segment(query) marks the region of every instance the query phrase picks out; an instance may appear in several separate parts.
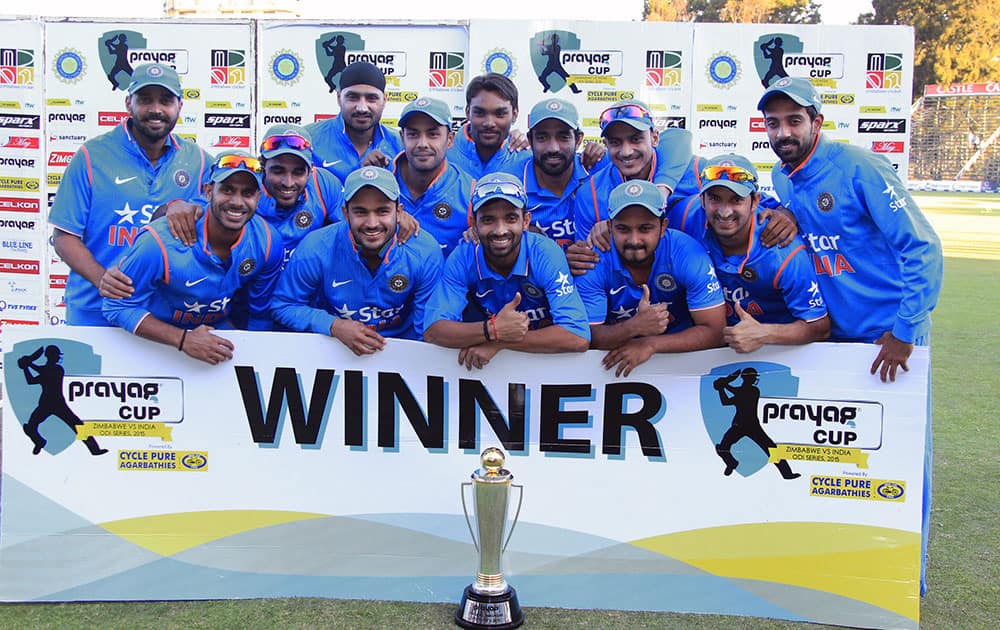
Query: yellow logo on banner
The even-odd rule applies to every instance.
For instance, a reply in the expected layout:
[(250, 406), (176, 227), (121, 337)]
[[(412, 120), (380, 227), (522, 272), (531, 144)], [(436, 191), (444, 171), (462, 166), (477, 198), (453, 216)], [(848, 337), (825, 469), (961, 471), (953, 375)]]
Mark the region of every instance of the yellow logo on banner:
[(150, 450), (118, 450), (118, 470), (165, 472), (208, 472), (208, 451), (179, 451), (160, 449)]
[(400, 87), (400, 78), (397, 76), (389, 75), (385, 77), (387, 85), (391, 85), (395, 87)]
[(810, 82), (815, 86), (820, 87), (827, 87), (833, 89), (837, 89), (837, 83), (835, 79), (827, 78), (809, 78)]
[(877, 501), (890, 501), (901, 502), (905, 501), (906, 491), (906, 482), (902, 480), (886, 480), (855, 477), (813, 475), (810, 479), (810, 496), (828, 497)]
[(836, 129), (836, 123), (831, 120), (824, 120), (822, 124), (822, 130), (832, 130)]
[(182, 89), (183, 100), (199, 100), (201, 95), (200, 89), (194, 88)]
[(859, 109), (860, 113), (886, 113), (886, 109), (885, 106), (860, 106)]
[(612, 86), (616, 85), (616, 78), (609, 76), (576, 75), (569, 75), (566, 80), (567, 84), (573, 83), (578, 84), (593, 84), (602, 83)]
[(386, 95), (386, 102), (408, 103), (418, 99), (418, 93), (414, 91), (388, 91)]
[(231, 102), (225, 101), (205, 101), (205, 109), (232, 109), (232, 105)]
[(591, 90), (587, 92), (587, 102), (612, 102), (635, 98), (635, 92), (630, 90)]
[(282, 100), (265, 100), (261, 102), (262, 108), (269, 109), (284, 109), (288, 108), (287, 102)]
[(47, 187), (58, 187), (61, 181), (62, 177), (62, 173), (51, 173), (47, 175)]
[(0, 108), (5, 109), (12, 109), (16, 110), (21, 109), (21, 103), (18, 101), (0, 101)]
[(836, 105), (849, 105), (855, 102), (855, 94), (833, 93), (823, 93), (821, 96), (821, 100), (823, 104)]
[(723, 108), (722, 104), (696, 104), (696, 111), (701, 112), (722, 112)]
[(868, 468), (868, 454), (856, 448), (848, 448), (790, 444), (779, 444), (775, 447), (769, 449), (769, 463), (775, 463), (783, 459), (792, 460), (846, 464), (853, 463), (859, 468)]
[(84, 440), (89, 437), (158, 437), (165, 442), (172, 442), (171, 427), (164, 423), (130, 422), (119, 422), (109, 421), (107, 422), (86, 422), (77, 429), (77, 440)]
[(769, 172), (773, 170), (774, 164), (773, 162), (769, 162), (765, 163), (754, 163), (755, 169), (759, 172)]
[(50, 98), (46, 100), (46, 106), (71, 106), (71, 102), (70, 99), (64, 98)]
[(39, 190), (39, 180), (35, 178), (9, 177), (0, 177), (0, 191), (11, 192), (19, 192), (23, 191), (32, 192)]

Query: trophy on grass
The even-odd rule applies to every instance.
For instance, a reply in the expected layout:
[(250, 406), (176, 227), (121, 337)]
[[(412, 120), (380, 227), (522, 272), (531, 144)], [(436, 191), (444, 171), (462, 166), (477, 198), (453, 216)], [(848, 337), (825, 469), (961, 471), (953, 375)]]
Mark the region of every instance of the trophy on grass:
[[(461, 484), (463, 510), (479, 556), (478, 568), (475, 581), (465, 588), (455, 620), (458, 625), (464, 628), (502, 630), (520, 627), (524, 620), (515, 589), (504, 581), (501, 559), (518, 518), (524, 486), (512, 485), (513, 475), (503, 467), (506, 458), (499, 448), (489, 447), (481, 453), (481, 467), (471, 474), (472, 481)], [(504, 538), (511, 488), (518, 488), (518, 505), (506, 537)], [(476, 524), (473, 529), (466, 500), (466, 487), (473, 488), (473, 506)]]

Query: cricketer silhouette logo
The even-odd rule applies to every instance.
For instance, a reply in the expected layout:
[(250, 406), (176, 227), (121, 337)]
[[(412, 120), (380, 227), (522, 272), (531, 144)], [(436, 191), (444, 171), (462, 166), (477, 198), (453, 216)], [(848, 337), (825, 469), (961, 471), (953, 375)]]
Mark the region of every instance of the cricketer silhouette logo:
[(318, 66), (324, 77), (324, 81), (331, 93), (339, 89), (341, 73), (349, 64), (361, 61), (366, 61), (378, 67), (386, 77), (387, 84), (399, 85), (399, 77), (406, 76), (406, 53), (401, 51), (384, 51), (366, 50), (365, 40), (358, 34), (346, 31), (322, 33), (315, 41), (315, 52)]
[(144, 49), (148, 46), (146, 38), (139, 32), (123, 30), (105, 32), (100, 38), (98, 46), (100, 63), (112, 87), (112, 91), (117, 90), (125, 91), (131, 80), (133, 68), (129, 58), (129, 49)]
[(603, 83), (614, 85), (617, 77), (621, 76), (623, 64), (623, 52), (616, 50), (598, 50), (582, 49), (580, 37), (573, 32), (558, 30), (546, 30), (534, 34), (530, 40), (529, 46), (532, 66), (541, 85), (543, 93), (555, 93), (568, 86), (573, 93), (582, 93), (577, 83)]
[(799, 37), (786, 33), (772, 33), (763, 35), (756, 40), (753, 46), (754, 65), (764, 88), (770, 87), (775, 81), (788, 76), (806, 78), (819, 85), (823, 84), (834, 85), (833, 80), (844, 78), (844, 54), (837, 52), (819, 52), (805, 51), (805, 45)]
[(179, 378), (116, 376), (102, 375), (102, 359), (89, 344), (60, 338), (42, 338), (18, 342), (4, 357), (4, 385), (14, 415), (31, 444), (33, 454), (38, 455), (44, 450), (54, 456), (80, 440), (94, 456), (108, 452), (98, 442), (97, 437), (157, 437), (169, 442), (171, 433), (166, 423), (180, 423), (183, 418), (183, 385)]

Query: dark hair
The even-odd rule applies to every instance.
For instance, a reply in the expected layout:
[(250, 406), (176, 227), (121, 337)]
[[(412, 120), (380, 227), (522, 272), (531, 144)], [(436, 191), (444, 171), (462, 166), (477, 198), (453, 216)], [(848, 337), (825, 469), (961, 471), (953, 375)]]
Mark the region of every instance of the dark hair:
[(498, 73), (491, 72), (474, 77), (469, 83), (466, 90), (466, 99), (467, 107), (471, 102), (471, 100), (484, 90), (496, 93), (505, 100), (511, 103), (513, 109), (518, 110), (518, 91), (514, 83), (507, 77)]

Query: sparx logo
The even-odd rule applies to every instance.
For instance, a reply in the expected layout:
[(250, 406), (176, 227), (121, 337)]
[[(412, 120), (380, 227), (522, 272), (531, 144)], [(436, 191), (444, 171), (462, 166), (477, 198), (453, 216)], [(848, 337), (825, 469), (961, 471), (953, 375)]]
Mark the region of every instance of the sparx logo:
[(28, 87), (34, 85), (34, 77), (35, 73), (34, 64), (35, 54), (33, 49), (0, 48), (0, 86), (9, 87)]
[(429, 88), (446, 89), (453, 89), (462, 88), (465, 83), (465, 52), (458, 52), (430, 51), (429, 56), (429, 69), (428, 84)]
[(799, 379), (788, 366), (767, 362), (742, 362), (715, 367), (700, 379), (700, 403), (705, 428), (715, 447), (715, 452), (724, 464), (722, 473), (727, 476), (736, 471), (746, 478), (772, 462), (785, 480), (802, 476), (793, 470), (789, 460), (842, 464), (846, 462), (866, 466), (867, 455), (859, 449), (880, 449), (882, 428), (882, 406), (876, 402), (798, 399)]
[(94, 456), (108, 452), (96, 440), (112, 436), (138, 438), (159, 437), (165, 441), (170, 441), (170, 429), (163, 423), (180, 423), (184, 417), (181, 379), (134, 376), (121, 377), (102, 374), (102, 359), (89, 344), (61, 338), (38, 338), (18, 342), (4, 356), (4, 387), (17, 420), (31, 443), (34, 455), (44, 450), (53, 455), (60, 453), (76, 441), (81, 441)]
[(573, 32), (560, 30), (548, 30), (535, 33), (529, 41), (530, 56), (533, 68), (544, 92), (557, 92), (567, 85), (573, 93), (581, 93), (578, 83), (590, 84), (599, 83), (615, 85), (617, 77), (621, 76), (623, 65), (623, 52), (619, 50), (582, 49), (580, 37)]
[(682, 77), (682, 50), (648, 50), (644, 53), (646, 58), (645, 79), (645, 85), (648, 87), (680, 89)]
[(315, 51), (318, 66), (331, 93), (339, 89), (339, 82), (342, 71), (352, 63), (363, 61), (371, 63), (379, 68), (385, 76), (387, 84), (399, 86), (399, 77), (406, 75), (406, 53), (401, 51), (391, 51), (365, 50), (365, 40), (358, 34), (346, 31), (336, 31), (321, 34), (315, 41)]
[(186, 74), (188, 70), (188, 51), (183, 49), (164, 49), (150, 48), (144, 35), (136, 31), (122, 30), (111, 30), (98, 37), (98, 53), (101, 64), (112, 87), (112, 91), (117, 90), (125, 91), (131, 81), (131, 77), (135, 66), (151, 63), (161, 63), (172, 67), (180, 74)]
[(791, 76), (807, 78), (818, 84), (834, 85), (834, 79), (844, 78), (844, 54), (837, 52), (806, 52), (803, 42), (795, 35), (784, 33), (770, 33), (762, 36), (755, 41), (753, 49), (754, 64), (763, 86), (768, 88), (778, 79)]
[(245, 50), (239, 49), (212, 49), (210, 55), (211, 64), (210, 71), (210, 84), (214, 86), (245, 86), (246, 58)]
[(868, 53), (866, 62), (866, 90), (878, 92), (887, 91), (893, 91), (897, 92), (901, 90), (903, 81), (903, 53)]

